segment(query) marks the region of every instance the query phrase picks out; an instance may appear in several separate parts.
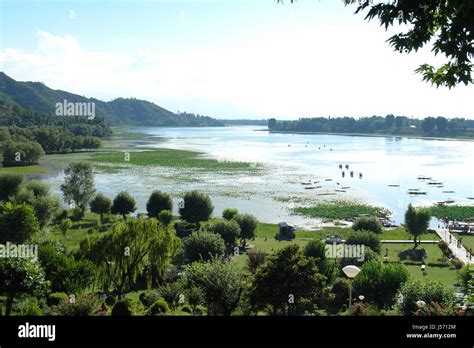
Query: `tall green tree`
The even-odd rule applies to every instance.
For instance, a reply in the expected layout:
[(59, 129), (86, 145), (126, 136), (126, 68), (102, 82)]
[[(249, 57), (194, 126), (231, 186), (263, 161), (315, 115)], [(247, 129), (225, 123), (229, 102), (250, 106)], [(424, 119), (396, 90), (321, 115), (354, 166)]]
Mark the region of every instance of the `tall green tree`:
[(20, 204), (22, 205), (16, 205), (10, 202), (6, 202), (3, 206), (0, 206), (0, 243), (4, 244), (7, 242), (21, 244), (27, 241), (40, 231), (40, 226), (34, 212), (33, 208), (28, 205)]
[(126, 220), (126, 216), (136, 210), (136, 202), (134, 198), (127, 192), (125, 191), (121, 191), (123, 192), (118, 193), (116, 197), (114, 198), (113, 203), (111, 209), (112, 214), (120, 214), (122, 215), (124, 220)]
[(225, 220), (219, 220), (208, 226), (208, 230), (221, 236), (225, 243), (228, 254), (229, 252), (230, 254), (237, 245), (237, 241), (241, 232), (240, 226), (236, 221), (232, 220), (229, 221)]
[(7, 201), (11, 197), (16, 195), (19, 191), (23, 183), (24, 179), (22, 175), (14, 174), (0, 174), (0, 201)]
[(260, 266), (257, 270), (252, 283), (250, 291), (250, 303), (257, 309), (265, 309), (269, 307), (272, 314), (290, 314), (292, 307), (294, 308), (300, 303), (305, 300), (315, 301), (324, 299), (327, 293), (326, 284), (326, 277), (320, 273), (314, 258), (310, 257), (305, 257), (298, 245), (289, 245), (279, 250), (273, 255), (268, 256), (266, 263)]
[(92, 213), (100, 214), (101, 223), (103, 220), (103, 215), (109, 213), (110, 213), (111, 209), (112, 202), (110, 198), (106, 197), (103, 193), (98, 193), (90, 203), (90, 208)]
[(172, 198), (170, 194), (166, 193), (157, 190), (153, 191), (148, 200), (146, 207), (149, 217), (153, 217), (158, 218), (160, 212), (165, 210), (172, 211), (173, 206), (172, 202)]
[(242, 245), (245, 249), (247, 239), (252, 239), (255, 237), (257, 226), (258, 228), (258, 221), (253, 215), (249, 214), (238, 214), (233, 218), (236, 220), (240, 227), (241, 232), (240, 233), (240, 238), (242, 242)]
[(160, 268), (166, 266), (175, 255), (179, 244), (173, 231), (163, 228), (156, 219), (129, 219), (128, 221), (115, 224), (110, 231), (82, 241), (80, 247), (80, 255), (92, 261), (93, 263), (102, 268), (107, 279), (114, 286), (120, 300), (127, 284), (132, 286), (137, 277), (142, 271), (147, 262), (151, 260)]
[(6, 294), (6, 316), (10, 316), (15, 296), (22, 294), (29, 294), (38, 293), (46, 290), (48, 285), (44, 278), (44, 272), (38, 263), (22, 258), (0, 258), (0, 293)]
[(94, 183), (94, 178), (91, 164), (87, 162), (72, 162), (65, 170), (65, 181), (61, 186), (61, 190), (63, 193), (65, 201), (69, 204), (73, 202), (84, 212), (95, 192)]
[(214, 207), (210, 198), (208, 195), (202, 192), (194, 190), (186, 193), (183, 201), (180, 207), (179, 212), (181, 216), (185, 221), (193, 223), (199, 223), (202, 221), (207, 221), (211, 217)]
[(431, 217), (430, 211), (425, 208), (414, 208), (410, 203), (405, 214), (405, 226), (409, 233), (413, 236), (414, 244), (415, 249), (418, 245), (418, 237), (425, 233), (426, 233)]

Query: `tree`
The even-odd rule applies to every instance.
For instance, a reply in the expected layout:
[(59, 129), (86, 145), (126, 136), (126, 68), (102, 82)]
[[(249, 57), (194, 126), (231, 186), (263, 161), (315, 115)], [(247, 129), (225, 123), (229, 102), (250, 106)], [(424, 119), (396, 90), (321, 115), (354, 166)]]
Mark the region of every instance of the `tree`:
[(445, 134), (447, 131), (448, 120), (444, 117), (440, 117), (442, 116), (436, 118), (436, 127), (439, 133), (440, 132), (441, 134)]
[(41, 228), (43, 228), (50, 224), (60, 207), (60, 202), (58, 198), (50, 194), (49, 185), (34, 180), (28, 182), (22, 187), (13, 200), (17, 204), (28, 204), (33, 208)]
[(368, 302), (372, 301), (378, 305), (379, 307), (390, 306), (394, 304), (396, 299), (395, 296), (401, 285), (408, 280), (409, 274), (405, 266), (398, 264), (383, 264), (376, 260), (372, 260), (363, 265), (360, 272), (355, 278), (353, 282), (354, 292), (357, 295), (364, 295)]
[(371, 217), (363, 216), (358, 218), (357, 218), (355, 222), (353, 223), (352, 228), (354, 231), (363, 230), (367, 231), (371, 231), (378, 234), (383, 232), (383, 227), (379, 220), (375, 217)]
[(377, 253), (380, 253), (381, 246), (381, 242), (379, 237), (374, 233), (370, 231), (355, 231), (350, 233), (346, 240), (346, 245), (363, 245), (370, 248)]
[(149, 217), (153, 217), (158, 218), (159, 213), (165, 210), (172, 211), (173, 206), (172, 203), (172, 199), (170, 194), (166, 193), (157, 190), (152, 192), (146, 205), (147, 212)]
[(306, 299), (314, 301), (319, 300), (326, 296), (326, 277), (320, 274), (314, 258), (308, 258), (303, 255), (298, 245), (289, 245), (277, 251), (274, 255), (267, 256), (267, 262), (258, 268), (253, 280), (250, 290), (250, 302), (255, 309), (264, 309), (270, 307), (272, 314), (290, 314), (293, 305), (295, 308), (302, 300)]
[(413, 236), (414, 244), (414, 248), (418, 247), (418, 242), (417, 238), (423, 234), (426, 233), (431, 217), (430, 211), (425, 208), (414, 208), (410, 203), (405, 214), (405, 226), (409, 233)]
[(432, 49), (435, 55), (445, 55), (448, 61), (440, 67), (436, 68), (428, 64), (421, 65), (416, 71), (422, 75), (424, 80), (438, 86), (446, 86), (450, 88), (462, 83), (467, 85), (472, 83), (471, 71), (472, 67), (471, 61), (474, 51), (472, 43), (474, 39), (474, 31), (472, 18), (474, 11), (474, 3), (470, 0), (449, 1), (445, 0), (436, 1), (428, 0), (391, 2), (374, 4), (371, 0), (344, 0), (345, 5), (358, 4), (356, 13), (369, 9), (365, 19), (370, 20), (377, 17), (386, 30), (396, 22), (409, 25), (409, 30), (392, 36), (388, 41), (395, 51), (410, 53), (418, 50), (427, 44), (433, 42)]
[(385, 121), (385, 128), (389, 130), (392, 129), (395, 121), (395, 116), (392, 114), (390, 114), (386, 116)]
[(103, 221), (103, 215), (106, 214), (110, 213), (112, 204), (111, 199), (107, 197), (101, 193), (98, 193), (90, 203), (90, 208), (92, 213), (100, 214), (100, 220)]
[(84, 212), (87, 206), (93, 197), (95, 192), (94, 183), (94, 178), (91, 164), (87, 162), (72, 162), (65, 170), (65, 181), (61, 186), (61, 190), (63, 193), (65, 201), (69, 204), (73, 202)]
[(124, 220), (126, 220), (126, 216), (136, 210), (136, 204), (135, 200), (128, 192), (124, 191), (123, 191), (119, 193), (118, 193), (116, 197), (114, 198), (113, 203), (111, 209), (112, 214), (120, 214), (122, 215)]
[(67, 232), (72, 226), (73, 225), (71, 220), (67, 218), (61, 221), (59, 227), (64, 237), (65, 243), (66, 246), (66, 242), (67, 236), (66, 238)]
[(208, 232), (194, 232), (190, 236), (185, 238), (183, 246), (184, 248), (184, 256), (187, 263), (190, 263), (198, 261), (207, 261), (212, 259), (212, 258), (224, 256), (226, 248), (225, 243), (221, 236), (217, 234)]
[(413, 315), (419, 308), (417, 302), (422, 301), (427, 305), (434, 303), (438, 304), (445, 308), (449, 308), (453, 306), (455, 301), (454, 290), (446, 288), (439, 282), (428, 281), (424, 280), (410, 279), (401, 286), (398, 292), (398, 296), (400, 300), (397, 304), (396, 309), (402, 315)]
[(403, 126), (404, 122), (404, 118), (400, 116), (397, 116), (395, 119), (395, 128), (396, 126), (397, 130), (400, 130)]
[(163, 225), (168, 226), (169, 226), (172, 221), (173, 217), (172, 212), (169, 210), (162, 210), (158, 215), (158, 219)]
[(32, 142), (28, 141), (24, 142), (10, 142), (12, 141), (6, 143), (3, 147), (3, 167), (23, 166), (27, 166), (37, 164), (41, 156), (45, 154), (41, 146), (36, 142)]
[(39, 264), (23, 258), (0, 258), (0, 293), (6, 294), (6, 316), (10, 315), (15, 296), (22, 294), (30, 294), (46, 290), (47, 284), (44, 278), (44, 273)]
[(237, 209), (233, 208), (227, 208), (223, 210), (222, 217), (226, 220), (231, 220), (239, 213)]
[(197, 287), (201, 289), (203, 293), (204, 302), (207, 308), (209, 315), (214, 316), (219, 315), (226, 316), (230, 316), (237, 307), (240, 300), (244, 285), (244, 280), (243, 275), (237, 267), (235, 263), (229, 262), (224, 262), (218, 258), (205, 262), (195, 262), (184, 267), (184, 280), (187, 288)]
[(422, 120), (422, 128), (425, 133), (430, 133), (434, 131), (436, 124), (436, 119), (433, 117), (428, 117)]
[(19, 191), (22, 185), (23, 181), (23, 176), (15, 174), (0, 174), (0, 201), (7, 201), (11, 197), (16, 195)]
[(0, 243), (4, 244), (7, 242), (21, 244), (27, 241), (37, 233), (40, 229), (38, 221), (34, 213), (33, 208), (27, 205), (15, 205), (10, 202), (6, 202), (3, 206), (0, 206)]
[(182, 207), (180, 207), (179, 212), (181, 216), (185, 221), (193, 223), (199, 223), (202, 221), (207, 221), (212, 214), (214, 207), (209, 196), (203, 192), (197, 191), (192, 191), (185, 194)]
[(233, 220), (229, 221), (225, 220), (218, 220), (210, 225), (208, 228), (208, 231), (215, 233), (221, 236), (225, 243), (228, 254), (229, 252), (230, 254), (237, 245), (237, 241), (241, 232), (240, 226), (237, 222)]
[(253, 274), (255, 274), (256, 270), (262, 265), (266, 262), (267, 253), (262, 250), (256, 249), (255, 248), (247, 251), (248, 260), (247, 261), (247, 267), (249, 271)]
[(246, 240), (255, 238), (256, 230), (258, 226), (258, 221), (253, 215), (247, 214), (239, 214), (234, 217), (234, 218), (237, 222), (239, 225), (241, 230), (240, 234), (240, 238), (242, 242), (242, 246), (245, 248), (246, 244)]
[(193, 286), (191, 286), (186, 292), (186, 296), (188, 304), (191, 306), (193, 317), (195, 314), (197, 306), (202, 305), (204, 302), (204, 295), (203, 291), (199, 287)]
[(276, 124), (277, 124), (277, 122), (275, 118), (270, 118), (268, 121), (268, 129), (270, 129), (270, 130), (274, 128), (275, 128)]
[(80, 247), (80, 256), (84, 257), (103, 269), (108, 281), (114, 285), (120, 300), (127, 283), (131, 286), (147, 262), (153, 262), (160, 269), (167, 265), (176, 253), (178, 244), (177, 243), (176, 237), (172, 231), (162, 228), (156, 219), (130, 219), (130, 220), (113, 225), (110, 231), (100, 235), (96, 235), (91, 238), (82, 240)]

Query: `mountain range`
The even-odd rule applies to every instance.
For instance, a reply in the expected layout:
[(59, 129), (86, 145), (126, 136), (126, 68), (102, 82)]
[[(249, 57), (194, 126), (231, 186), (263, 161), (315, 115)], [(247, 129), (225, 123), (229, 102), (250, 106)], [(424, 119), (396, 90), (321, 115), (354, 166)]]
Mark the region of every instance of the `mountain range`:
[(7, 75), (3, 72), (0, 72), (0, 99), (8, 100), (24, 108), (38, 112), (48, 114), (54, 114), (56, 110), (56, 104), (61, 103), (65, 100), (69, 103), (95, 103), (95, 114), (99, 117), (103, 117), (108, 124), (113, 125), (148, 126), (189, 127), (210, 126), (224, 126), (224, 122), (209, 117), (186, 113), (181, 113), (177, 114), (163, 108), (149, 101), (132, 98), (118, 98), (108, 102), (93, 98), (88, 98), (65, 91), (52, 89), (40, 82), (25, 82), (17, 81)]

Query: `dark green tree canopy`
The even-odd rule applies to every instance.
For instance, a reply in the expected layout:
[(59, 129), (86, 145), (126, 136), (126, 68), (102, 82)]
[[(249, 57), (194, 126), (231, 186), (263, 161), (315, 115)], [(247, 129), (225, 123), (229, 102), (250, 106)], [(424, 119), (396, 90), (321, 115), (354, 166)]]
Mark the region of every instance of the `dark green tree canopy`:
[(202, 221), (207, 221), (212, 214), (214, 207), (209, 196), (202, 192), (194, 190), (196, 191), (187, 192), (184, 197), (183, 204), (180, 208), (179, 212), (181, 216), (185, 221), (193, 223), (198, 223)]
[(125, 219), (127, 215), (135, 211), (136, 209), (136, 202), (134, 198), (127, 192), (125, 191), (121, 191), (123, 192), (118, 193), (116, 197), (114, 198), (113, 203), (111, 209), (112, 214), (121, 214), (124, 218)]
[(166, 193), (157, 190), (152, 192), (146, 205), (147, 212), (149, 217), (153, 217), (158, 218), (160, 212), (165, 210), (172, 211), (173, 206), (172, 205), (172, 199), (170, 194)]

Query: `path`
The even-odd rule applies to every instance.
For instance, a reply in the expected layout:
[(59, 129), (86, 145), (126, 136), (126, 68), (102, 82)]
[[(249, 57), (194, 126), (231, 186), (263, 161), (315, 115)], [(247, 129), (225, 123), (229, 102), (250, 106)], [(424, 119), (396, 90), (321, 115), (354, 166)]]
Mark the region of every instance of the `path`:
[[(438, 228), (440, 229), (435, 229), (436, 233), (440, 236), (440, 238), (448, 244), (450, 250), (453, 252), (454, 256), (466, 264), (472, 263), (474, 260), (474, 256), (471, 261), (467, 256), (467, 251), (465, 247), (461, 244), (458, 246), (458, 239), (451, 233), (450, 233), (448, 229)], [(451, 243), (450, 240), (449, 235), (450, 237), (451, 235)]]

